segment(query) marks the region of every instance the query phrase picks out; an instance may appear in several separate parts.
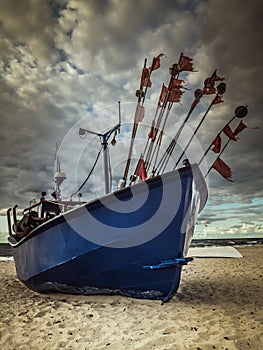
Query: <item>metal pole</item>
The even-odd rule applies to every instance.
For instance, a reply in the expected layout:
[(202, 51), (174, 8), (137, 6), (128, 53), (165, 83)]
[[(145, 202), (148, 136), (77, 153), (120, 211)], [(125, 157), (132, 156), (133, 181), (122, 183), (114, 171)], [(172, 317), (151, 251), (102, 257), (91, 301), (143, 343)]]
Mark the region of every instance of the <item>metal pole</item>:
[(109, 166), (108, 149), (108, 144), (106, 140), (106, 135), (103, 135), (103, 143), (102, 141), (103, 148), (103, 152), (104, 166), (104, 170), (105, 188), (105, 194), (106, 194), (110, 193), (109, 176)]

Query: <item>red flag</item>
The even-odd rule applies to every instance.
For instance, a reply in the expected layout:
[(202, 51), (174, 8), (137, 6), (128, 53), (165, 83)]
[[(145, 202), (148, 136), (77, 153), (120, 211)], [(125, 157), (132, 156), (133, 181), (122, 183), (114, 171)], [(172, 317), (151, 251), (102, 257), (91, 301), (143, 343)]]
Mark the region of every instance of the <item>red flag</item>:
[(169, 93), (168, 100), (168, 102), (180, 102), (181, 97), (183, 93), (183, 91), (181, 91), (181, 90), (177, 88), (173, 88)]
[(165, 55), (162, 53), (156, 57), (153, 58), (153, 62), (151, 68), (150, 66), (151, 71), (153, 71), (159, 68), (160, 66), (160, 58)]
[(221, 139), (220, 135), (217, 135), (213, 142), (214, 147), (212, 149), (213, 152), (218, 153), (220, 152), (221, 148)]
[(172, 78), (170, 81), (168, 88), (169, 91), (173, 89), (174, 88), (178, 88), (176, 89), (183, 88), (182, 84), (184, 81), (185, 80), (175, 79), (177, 78)]
[(150, 78), (150, 68), (143, 68), (141, 79), (141, 85), (145, 87), (151, 87), (152, 84)]
[(242, 122), (244, 121), (240, 121), (239, 125), (237, 126), (233, 133), (235, 135), (236, 135), (242, 131), (246, 128), (248, 127)]
[(238, 140), (235, 138), (235, 134), (234, 134), (229, 126), (230, 125), (226, 125), (223, 130), (223, 131), (231, 140), (236, 141)]
[(167, 87), (163, 84), (159, 99), (158, 106), (159, 107), (161, 107), (163, 102), (164, 102), (167, 92), (168, 88), (167, 90)]
[(222, 96), (218, 95), (216, 95), (212, 102), (212, 104), (216, 104), (224, 102), (222, 98)]
[(184, 54), (181, 54), (178, 65), (179, 67), (179, 72), (186, 71), (194, 71), (192, 60), (192, 59), (188, 57), (183, 55)]
[(144, 117), (145, 113), (145, 111), (144, 106), (137, 105), (135, 115), (135, 119), (136, 123), (137, 123), (141, 122)]
[(135, 175), (140, 177), (143, 181), (144, 180), (147, 178), (147, 174), (145, 164), (143, 159), (141, 155), (141, 157), (140, 160), (139, 160), (135, 174)]
[(154, 120), (153, 120), (150, 132), (148, 135), (148, 137), (152, 139), (152, 141), (155, 141), (157, 132), (157, 129), (155, 128), (155, 124)]
[(212, 167), (217, 171), (225, 178), (230, 181), (234, 181), (232, 180), (231, 179), (232, 173), (231, 169), (222, 159), (218, 158), (217, 158), (213, 164)]
[(217, 75), (217, 70), (215, 70), (213, 74), (212, 74), (210, 78), (213, 82), (217, 81), (221, 81), (225, 79), (226, 78), (222, 78), (218, 76)]

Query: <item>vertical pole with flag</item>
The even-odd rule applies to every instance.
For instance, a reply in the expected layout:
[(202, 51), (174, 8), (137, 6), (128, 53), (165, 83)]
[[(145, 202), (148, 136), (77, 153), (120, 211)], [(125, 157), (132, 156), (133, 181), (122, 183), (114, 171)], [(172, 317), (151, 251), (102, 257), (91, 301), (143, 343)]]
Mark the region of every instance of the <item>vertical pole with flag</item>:
[[(160, 58), (165, 54), (161, 54), (153, 58), (151, 67), (146, 68), (147, 59), (145, 59), (144, 66), (142, 72), (140, 85), (140, 89), (136, 91), (136, 95), (138, 99), (136, 110), (135, 112), (133, 128), (131, 138), (129, 150), (126, 165), (122, 179), (121, 178), (118, 185), (118, 189), (122, 188), (126, 186), (126, 182), (130, 166), (133, 147), (139, 123), (143, 119), (144, 115), (144, 106), (143, 106), (148, 88), (151, 87), (151, 82), (150, 78), (152, 72), (160, 67)], [(143, 89), (145, 86), (145, 90)]]
[[(139, 123), (144, 117), (144, 106), (143, 106), (148, 88), (152, 85), (150, 78), (152, 72), (160, 67), (160, 58), (165, 55), (163, 53), (153, 58), (151, 67), (146, 68), (147, 59), (145, 59), (141, 77), (140, 89), (136, 91), (136, 95), (138, 99), (137, 105), (134, 118), (132, 134), (130, 144), (126, 165), (122, 179), (121, 178), (118, 185), (118, 189), (122, 188), (126, 186), (126, 181), (128, 176), (131, 160), (132, 152), (137, 131)], [(145, 90), (142, 89), (145, 87)]]
[[(235, 132), (232, 132), (229, 126), (230, 123), (236, 118), (243, 118), (247, 115), (248, 109), (247, 111), (247, 106), (240, 106), (235, 109), (235, 113), (234, 115), (229, 121), (218, 133), (215, 139), (214, 139), (206, 150), (198, 163), (199, 166), (208, 153), (212, 146), (214, 146), (212, 150), (216, 153), (220, 152), (220, 148), (219, 143), (221, 144), (221, 139), (220, 135), (223, 131), (230, 139), (235, 140), (236, 140), (235, 135), (236, 135)], [(219, 148), (219, 151), (216, 150)]]
[(118, 185), (118, 189), (120, 189), (126, 186), (126, 182), (129, 170), (130, 165), (133, 146), (135, 138), (137, 131), (139, 121), (138, 118), (137, 113), (140, 106), (141, 101), (144, 101), (145, 92), (143, 90), (143, 85), (145, 82), (146, 86), (150, 84), (150, 75), (148, 75), (147, 78), (145, 73), (147, 68), (146, 67), (147, 59), (145, 59), (144, 63), (144, 67), (143, 67), (141, 79), (140, 86), (139, 90), (136, 91), (136, 95), (138, 98), (136, 110), (134, 118), (133, 128), (131, 138), (128, 155), (126, 164), (123, 177), (120, 180)]
[(157, 175), (158, 174), (162, 171), (164, 172), (169, 160), (169, 158), (173, 152), (174, 149), (180, 136), (183, 129), (190, 117), (197, 104), (199, 103), (201, 98), (203, 95), (203, 93), (201, 89), (197, 89), (196, 91), (195, 89), (195, 99), (192, 104), (189, 110), (187, 115), (184, 120), (179, 129), (176, 133), (166, 150), (159, 162), (157, 166), (158, 171)]
[[(217, 75), (217, 70), (215, 70), (213, 74), (209, 77), (204, 80), (204, 86), (203, 90), (199, 89), (195, 90), (195, 98), (185, 119), (174, 137), (168, 147), (166, 151), (163, 155), (157, 167), (159, 169), (157, 175), (162, 171), (164, 172), (169, 160), (169, 159), (173, 152), (182, 131), (193, 111), (197, 105), (204, 94), (212, 94), (216, 93), (215, 82), (224, 80), (226, 78), (222, 78)], [(185, 70), (194, 71), (193, 66), (190, 58), (186, 58), (181, 61), (185, 63)], [(179, 63), (182, 57), (185, 56), (181, 55)], [(222, 102), (221, 100), (214, 103)], [(181, 67), (184, 66), (181, 62)]]
[(181, 97), (183, 93), (180, 89), (185, 87), (182, 86), (183, 80), (178, 79), (179, 75), (179, 66), (180, 65), (176, 64), (171, 67), (170, 68), (171, 77), (167, 92), (166, 105), (168, 102), (168, 107), (166, 112), (161, 130), (158, 137), (152, 157), (152, 159), (155, 154), (155, 160), (154, 160), (152, 173), (155, 174), (157, 170), (156, 166), (159, 153), (162, 142), (164, 130), (166, 126), (167, 121), (174, 102), (180, 102)]
[[(154, 137), (151, 137), (151, 141), (145, 158), (145, 161), (147, 169), (148, 170), (152, 162), (156, 150), (160, 145), (164, 126), (160, 128), (162, 121), (167, 105), (168, 101), (169, 103), (168, 110), (166, 114), (166, 118), (165, 119), (167, 120), (172, 105), (171, 101), (169, 101), (170, 92), (172, 84), (172, 82), (179, 73), (179, 68), (178, 64), (173, 64), (169, 69), (169, 71), (171, 75), (170, 81), (168, 87), (166, 87), (163, 83), (158, 103), (156, 114), (159, 112), (155, 129), (154, 130)], [(149, 135), (153, 136), (152, 135), (152, 128)], [(165, 120), (164, 125), (166, 122)], [(160, 129), (160, 134), (159, 132)], [(156, 141), (157, 145), (155, 142)]]
[(191, 137), (185, 147), (176, 163), (175, 167), (173, 168), (175, 169), (181, 160), (192, 141), (197, 132), (201, 126), (208, 113), (213, 105), (218, 103), (223, 102), (222, 97), (226, 89), (226, 84), (222, 82), (217, 86), (217, 93), (216, 95), (210, 104), (208, 108), (202, 118)]
[[(235, 109), (235, 115), (231, 120), (219, 133), (218, 132), (219, 137), (221, 132), (225, 132), (228, 137), (229, 137), (227, 141), (222, 149), (219, 153), (216, 159), (210, 167), (204, 177), (208, 177), (207, 176), (213, 168), (216, 170), (224, 177), (228, 180), (231, 181), (231, 175), (232, 173), (230, 168), (224, 163), (220, 157), (227, 147), (231, 140), (233, 140), (237, 141), (238, 140), (234, 137), (245, 128), (243, 123), (241, 124), (239, 123), (238, 127), (232, 132), (230, 128), (225, 127), (229, 127), (229, 123), (235, 118), (243, 118), (247, 115), (248, 111), (247, 106), (240, 106)], [(201, 159), (198, 164), (200, 164), (203, 159), (210, 149), (214, 143), (213, 141)]]
[(165, 101), (167, 93), (167, 88), (163, 83), (158, 103), (152, 123), (150, 131), (148, 135), (148, 139), (145, 146), (143, 153), (143, 156), (145, 156), (145, 163), (146, 169), (148, 169), (150, 164), (149, 161), (153, 148), (154, 143), (158, 135), (159, 130), (163, 113), (163, 109), (165, 108)]
[[(192, 59), (188, 57), (181, 53), (178, 64), (173, 64), (169, 69), (171, 77), (166, 93), (164, 104), (164, 109), (169, 102), (168, 109), (164, 121), (161, 131), (158, 137), (157, 142), (154, 150), (148, 163), (151, 163), (155, 155), (155, 160), (154, 162), (152, 172), (154, 176), (158, 168), (159, 164), (162, 159), (159, 162), (157, 167), (156, 165), (162, 140), (164, 129), (166, 125), (167, 119), (171, 109), (174, 102), (180, 102), (181, 97), (184, 92), (179, 89), (183, 88), (186, 89), (183, 85), (182, 87), (183, 80), (179, 80), (179, 74), (184, 71), (193, 72), (195, 71), (193, 66)], [(172, 152), (172, 147), (174, 146), (174, 142), (172, 140), (172, 144), (168, 146), (168, 150)]]

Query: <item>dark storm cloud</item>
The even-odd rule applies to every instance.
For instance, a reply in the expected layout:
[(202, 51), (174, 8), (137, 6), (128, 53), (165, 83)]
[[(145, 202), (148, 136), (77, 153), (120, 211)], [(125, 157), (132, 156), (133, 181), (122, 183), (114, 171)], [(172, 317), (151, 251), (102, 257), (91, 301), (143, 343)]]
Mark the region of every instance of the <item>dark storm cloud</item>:
[[(262, 77), (262, 34), (263, 30), (262, 13), (262, 8), (259, 1), (248, 2), (244, 1), (217, 1), (211, 0), (203, 10), (203, 22), (201, 27), (200, 44), (196, 54), (199, 66), (205, 70), (217, 68), (226, 78), (227, 89), (224, 98), (227, 109), (223, 109), (220, 105), (216, 108), (225, 114), (225, 121), (230, 118), (238, 105), (248, 105), (248, 115), (244, 120), (245, 125), (253, 127), (258, 126), (259, 130), (246, 129), (240, 134), (238, 142), (231, 142), (222, 157), (233, 170), (233, 178), (236, 182), (232, 184), (227, 183), (213, 170), (211, 171), (210, 182), (211, 189), (215, 188), (219, 196), (231, 194), (238, 196), (240, 201), (248, 202), (257, 197), (262, 197), (262, 186), (263, 170), (259, 163), (262, 158), (262, 129), (263, 125), (261, 116), (262, 104), (262, 93), (260, 88)], [(218, 121), (211, 125), (211, 130), (216, 134), (215, 125), (218, 129), (225, 124)], [(234, 128), (238, 124), (237, 120), (230, 125)], [(216, 119), (220, 119), (222, 115), (218, 118), (218, 114), (215, 112)]]
[[(146, 56), (149, 60), (163, 51), (167, 57), (162, 60), (162, 69), (155, 72), (154, 81), (163, 79), (169, 65), (177, 61), (181, 51), (192, 57), (198, 72), (184, 76), (189, 86), (201, 87), (204, 78), (210, 75), (217, 67), (219, 75), (226, 76), (227, 89), (224, 99), (224, 103), (214, 107), (199, 135), (202, 144), (205, 149), (225, 122), (231, 118), (236, 107), (241, 104), (248, 105), (249, 113), (244, 122), (249, 126), (259, 126), (258, 130), (246, 129), (240, 135), (239, 142), (231, 142), (222, 157), (232, 168), (234, 183), (228, 182), (212, 169), (209, 181), (211, 203), (233, 201), (250, 204), (254, 198), (262, 198), (263, 178), (262, 167), (258, 165), (262, 157), (262, 124), (261, 120), (262, 102), (261, 82), (262, 72), (262, 7), (260, 1), (197, 1), (107, 1), (11, 1), (0, 1), (0, 89), (1, 189), (1, 207), (5, 208), (17, 202), (22, 205), (39, 194), (42, 189), (52, 189), (53, 166), (56, 141), (60, 144), (70, 128), (89, 110), (118, 101), (135, 100), (134, 93), (138, 87), (141, 67)], [(106, 122), (94, 118), (88, 126), (94, 130), (106, 127)], [(190, 102), (193, 91), (186, 91), (183, 102)], [(208, 221), (219, 220), (208, 212)], [(154, 84), (152, 91), (157, 96), (159, 92)], [(113, 114), (110, 124), (117, 120)], [(185, 107), (177, 106), (178, 113)], [(244, 213), (229, 214), (235, 217)], [(211, 163), (213, 154), (207, 157)], [(88, 160), (87, 169), (93, 161)], [(253, 215), (255, 209), (248, 207)]]
[(4, 58), (5, 62), (9, 62), (11, 57), (15, 57), (19, 60), (19, 53), (17, 50), (18, 45), (29, 47), (35, 59), (41, 64), (45, 64), (57, 58), (57, 52), (53, 49), (54, 45), (54, 26), (57, 20), (58, 14), (66, 2), (57, 0), (56, 1), (42, 2), (38, 2), (31, 0), (19, 1), (12, 0), (8, 1), (0, 1), (0, 27), (2, 40), (0, 47), (4, 49), (0, 51), (0, 57)]

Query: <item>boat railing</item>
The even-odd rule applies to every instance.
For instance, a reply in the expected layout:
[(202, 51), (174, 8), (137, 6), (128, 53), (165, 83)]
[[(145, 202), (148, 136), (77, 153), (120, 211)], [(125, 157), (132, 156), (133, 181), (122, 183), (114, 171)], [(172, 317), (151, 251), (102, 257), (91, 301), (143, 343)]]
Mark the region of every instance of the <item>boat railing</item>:
[(53, 201), (49, 200), (39, 201), (37, 203), (35, 199), (30, 201), (30, 206), (22, 210), (22, 218), (17, 218), (17, 211), (18, 205), (13, 206), (15, 207), (7, 209), (7, 219), (9, 236), (13, 237), (19, 240), (28, 234), (40, 225), (49, 220), (72, 209), (85, 203), (81, 201)]
[(87, 202), (81, 201), (60, 201), (58, 204), (60, 208), (62, 214), (63, 213), (64, 213), (70, 210), (75, 208), (76, 207), (86, 203)]
[[(38, 226), (52, 218), (61, 213), (60, 207), (59, 207), (58, 203), (46, 200), (44, 201), (40, 201), (29, 206), (22, 211), (22, 218), (18, 219), (17, 215), (17, 211), (18, 205), (16, 205), (12, 208), (9, 208), (7, 211), (8, 231), (10, 236), (20, 239), (29, 233)], [(13, 217), (13, 224), (12, 221), (11, 214)], [(30, 201), (30, 205), (31, 203), (34, 201)]]

